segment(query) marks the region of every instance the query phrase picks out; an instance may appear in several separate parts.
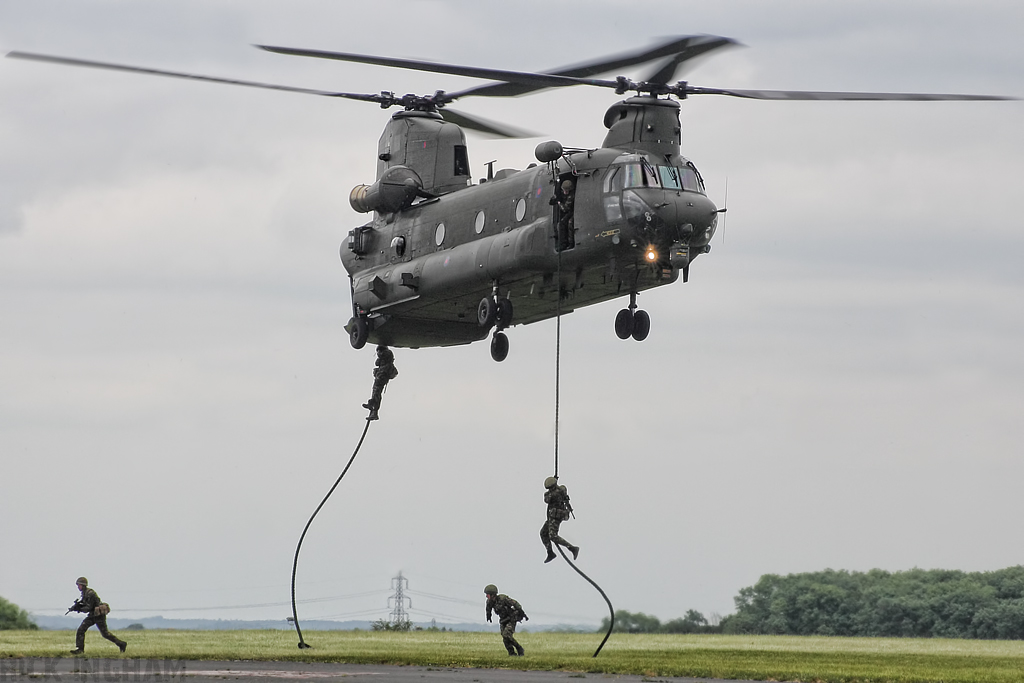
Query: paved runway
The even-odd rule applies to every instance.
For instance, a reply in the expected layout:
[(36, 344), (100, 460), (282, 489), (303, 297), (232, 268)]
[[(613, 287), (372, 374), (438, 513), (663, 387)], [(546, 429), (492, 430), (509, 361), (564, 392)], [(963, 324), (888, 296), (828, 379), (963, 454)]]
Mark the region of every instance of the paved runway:
[[(312, 683), (329, 683), (343, 679), (362, 678), (368, 683), (544, 683), (584, 679), (597, 681), (689, 683), (710, 682), (714, 679), (679, 678), (612, 675), (608, 674), (488, 669), (289, 662), (259, 662), (245, 661), (223, 662), (184, 660), (106, 659), (79, 658), (0, 658), (0, 683), (222, 683), (228, 679), (248, 683), (287, 683), (291, 681), (308, 681)], [(753, 683), (739, 681), (729, 683)]]

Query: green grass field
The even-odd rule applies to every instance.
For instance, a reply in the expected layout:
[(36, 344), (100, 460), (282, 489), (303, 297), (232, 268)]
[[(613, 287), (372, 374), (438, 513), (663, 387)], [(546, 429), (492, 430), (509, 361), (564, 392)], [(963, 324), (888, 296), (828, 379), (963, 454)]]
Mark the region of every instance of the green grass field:
[[(522, 633), (519, 638), (528, 653), (524, 658), (508, 658), (498, 635), (491, 633), (421, 631), (417, 632), (316, 631), (305, 634), (313, 649), (299, 651), (295, 633), (287, 631), (118, 631), (130, 644), (125, 656), (93, 630), (87, 635), (88, 656), (174, 659), (299, 661), (369, 663), (448, 667), (478, 667), (669, 676), (683, 676), (784, 681), (940, 681), (953, 682), (1024, 681), (1024, 641), (979, 641), (932, 639), (883, 639), (765, 636), (673, 635), (613, 635), (597, 659), (591, 657), (602, 636), (598, 634)], [(68, 631), (0, 631), (0, 657), (39, 657), (70, 656), (75, 634)]]

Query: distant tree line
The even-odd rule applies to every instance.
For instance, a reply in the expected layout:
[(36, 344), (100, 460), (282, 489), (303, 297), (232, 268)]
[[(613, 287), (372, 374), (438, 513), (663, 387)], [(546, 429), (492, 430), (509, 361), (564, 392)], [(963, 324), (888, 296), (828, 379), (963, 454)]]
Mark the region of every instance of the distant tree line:
[[(721, 626), (717, 623), (712, 624), (698, 611), (691, 609), (682, 618), (678, 618), (662, 623), (657, 617), (641, 613), (632, 613), (625, 610), (615, 610), (615, 620), (613, 632), (622, 633), (722, 633)], [(605, 617), (598, 632), (606, 632), (609, 625), (609, 617)]]
[(872, 570), (864, 573), (832, 570), (783, 576), (769, 574), (762, 576), (754, 586), (743, 588), (735, 599), (737, 612), (722, 619), (721, 632), (735, 634), (768, 634), (995, 639), (1024, 639), (1024, 565), (991, 572), (973, 572), (916, 569), (899, 572)]
[(16, 605), (0, 597), (0, 630), (29, 629), (38, 629), (38, 627), (30, 618), (27, 612)]

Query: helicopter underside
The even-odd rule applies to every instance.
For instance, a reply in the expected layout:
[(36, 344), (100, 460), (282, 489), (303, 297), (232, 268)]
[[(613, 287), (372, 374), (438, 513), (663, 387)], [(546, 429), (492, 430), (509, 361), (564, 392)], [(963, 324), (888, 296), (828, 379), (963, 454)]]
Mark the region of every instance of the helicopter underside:
[[(616, 272), (613, 264), (603, 263), (586, 268), (566, 269), (561, 272), (562, 301), (559, 308), (557, 274), (532, 274), (500, 282), (497, 288), (497, 297), (510, 301), (513, 314), (507, 326), (529, 324), (553, 318), (560, 312), (565, 315), (576, 309), (675, 282), (678, 278), (679, 270), (661, 270), (639, 263), (631, 263)], [(373, 313), (368, 339), (370, 343), (409, 348), (462, 345), (485, 339), (493, 328), (478, 322), (478, 307), (482, 299), (494, 296), (493, 287), (475, 287), (453, 292), (447, 297), (432, 296), (428, 302), (416, 297)]]

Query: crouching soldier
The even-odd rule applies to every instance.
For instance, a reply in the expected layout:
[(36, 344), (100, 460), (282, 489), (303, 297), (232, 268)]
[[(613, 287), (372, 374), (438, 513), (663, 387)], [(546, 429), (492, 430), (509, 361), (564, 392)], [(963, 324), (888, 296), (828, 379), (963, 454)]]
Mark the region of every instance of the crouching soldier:
[(70, 607), (68, 611), (80, 612), (88, 614), (76, 632), (76, 649), (71, 651), (72, 654), (83, 654), (85, 649), (85, 633), (91, 626), (96, 625), (104, 638), (116, 644), (122, 653), (126, 650), (128, 644), (109, 632), (106, 622), (106, 616), (109, 612), (109, 605), (102, 602), (94, 589), (88, 587), (88, 580), (84, 577), (78, 577), (76, 584), (81, 593), (81, 597)]
[(498, 614), (501, 635), (509, 656), (523, 656), (525, 652), (523, 647), (513, 638), (518, 621), (529, 620), (522, 607), (517, 601), (504, 594), (498, 594), (495, 584), (490, 584), (485, 587), (484, 592), (487, 597), (486, 606), (486, 617), (488, 622), (492, 622), (492, 611)]

